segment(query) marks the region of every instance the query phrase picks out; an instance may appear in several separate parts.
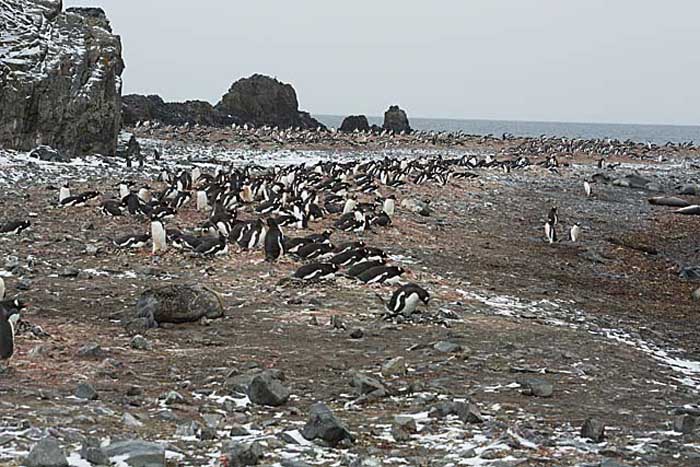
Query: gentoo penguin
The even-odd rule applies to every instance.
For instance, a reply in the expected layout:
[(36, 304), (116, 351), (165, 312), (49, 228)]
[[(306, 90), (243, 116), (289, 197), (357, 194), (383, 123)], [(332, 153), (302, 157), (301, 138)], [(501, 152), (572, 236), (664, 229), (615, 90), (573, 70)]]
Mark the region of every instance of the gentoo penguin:
[(293, 278), (307, 281), (329, 279), (333, 278), (338, 270), (337, 266), (333, 264), (323, 263), (311, 263), (301, 267), (293, 274)]
[(267, 220), (268, 229), (265, 235), (264, 241), (265, 257), (267, 261), (274, 261), (280, 258), (284, 253), (284, 237), (282, 232), (275, 219), (271, 218)]
[(548, 220), (545, 224), (545, 228), (544, 226), (546, 238), (549, 243), (552, 244), (557, 241), (556, 230), (555, 226)]
[(352, 266), (347, 272), (347, 276), (352, 277), (356, 277), (362, 273), (372, 268), (385, 265), (385, 260), (373, 260), (369, 261), (359, 262)]
[(548, 215), (548, 222), (553, 226), (557, 225), (559, 220), (558, 217), (557, 211), (557, 207), (552, 207), (549, 212)]
[(24, 308), (23, 304), (17, 299), (0, 301), (0, 360), (9, 360), (12, 356), (14, 352), (14, 339), (16, 324), (20, 317), (20, 313)]
[(584, 181), (584, 189), (586, 196), (586, 197), (590, 197), (592, 193), (592, 189), (591, 185), (588, 181)]
[(11, 221), (4, 224), (0, 227), (0, 235), (5, 235), (18, 234), (25, 230), (27, 230), (31, 225), (30, 221), (26, 220), (24, 221)]
[(226, 236), (221, 233), (220, 232), (217, 238), (213, 238), (202, 239), (198, 246), (194, 250), (194, 252), (203, 256), (220, 256), (228, 253), (228, 240)]
[(417, 305), (421, 302), (428, 306), (430, 295), (426, 290), (414, 283), (410, 283), (401, 287), (394, 292), (390, 300), (386, 305), (387, 311), (394, 313), (408, 315), (412, 314), (416, 309)]
[(131, 183), (129, 182), (122, 181), (118, 186), (119, 194), (119, 198), (122, 199), (129, 195), (130, 193), (130, 187)]
[(59, 193), (59, 203), (60, 203), (65, 199), (71, 196), (71, 194), (68, 182), (67, 182), (60, 188)]
[(151, 234), (147, 233), (145, 234), (130, 234), (124, 235), (114, 239), (112, 242), (116, 247), (121, 248), (141, 248), (146, 246), (151, 237)]
[(691, 205), (689, 206), (680, 208), (673, 212), (678, 214), (687, 215), (700, 215), (700, 205)]
[(346, 214), (350, 213), (354, 211), (357, 205), (357, 200), (351, 197), (345, 201), (344, 207), (342, 213), (343, 215)]
[(382, 211), (388, 216), (393, 216), (395, 212), (395, 209), (396, 199), (395, 195), (391, 195), (386, 198), (385, 198), (383, 202)]
[(148, 186), (144, 186), (138, 190), (137, 197), (144, 203), (148, 203), (152, 201), (152, 196), (150, 190)]
[(109, 199), (103, 202), (100, 207), (100, 211), (106, 216), (110, 216), (114, 217), (118, 216), (122, 216), (123, 213), (120, 201)]
[(367, 251), (363, 248), (349, 250), (345, 252), (337, 254), (330, 259), (330, 262), (339, 266), (339, 267), (343, 267), (355, 264), (362, 261), (367, 255)]
[(321, 258), (328, 258), (334, 255), (333, 246), (328, 244), (322, 243), (310, 243), (299, 248), (296, 254), (298, 257), (304, 260), (309, 260)]
[(377, 266), (364, 271), (355, 277), (366, 284), (383, 283), (397, 283), (400, 279), (400, 275), (405, 272), (403, 268), (396, 266)]
[(158, 219), (151, 220), (151, 230), (152, 250), (152, 254), (155, 254), (160, 251), (165, 251), (167, 247), (166, 242), (166, 231), (163, 221)]
[(581, 233), (581, 229), (578, 223), (571, 227), (570, 232), (570, 238), (572, 242), (576, 242), (580, 239)]

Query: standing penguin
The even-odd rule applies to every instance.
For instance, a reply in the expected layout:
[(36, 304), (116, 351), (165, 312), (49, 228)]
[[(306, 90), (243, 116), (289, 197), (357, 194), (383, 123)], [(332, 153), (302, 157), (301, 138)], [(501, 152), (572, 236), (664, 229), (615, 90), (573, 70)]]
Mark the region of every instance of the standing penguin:
[(592, 193), (592, 188), (590, 182), (586, 181), (584, 181), (584, 189), (586, 196), (586, 197), (590, 197)]
[(578, 223), (576, 223), (571, 227), (570, 232), (570, 238), (572, 242), (576, 242), (580, 239), (581, 233), (581, 229)]
[(393, 216), (395, 212), (395, 209), (396, 199), (395, 195), (391, 195), (384, 199), (383, 204), (382, 210), (385, 214), (389, 216)]
[(152, 250), (152, 254), (155, 254), (160, 251), (165, 251), (167, 247), (166, 244), (166, 230), (164, 224), (161, 220), (152, 220), (151, 225)]
[(60, 203), (65, 199), (70, 197), (71, 193), (68, 182), (67, 182), (60, 188), (59, 193), (59, 203)]
[(265, 256), (267, 261), (274, 261), (280, 258), (284, 253), (284, 236), (276, 220), (272, 218), (267, 219), (268, 229), (265, 235), (264, 242)]
[(548, 220), (545, 224), (545, 233), (547, 241), (551, 244), (555, 243), (557, 240), (555, 224)]
[(557, 207), (555, 206), (550, 209), (550, 210), (548, 214), (548, 222), (553, 226), (557, 225), (559, 220), (558, 217), (557, 211)]
[(12, 356), (14, 352), (14, 339), (16, 324), (19, 319), (21, 310), (25, 307), (17, 298), (12, 300), (0, 301), (0, 360), (9, 360)]

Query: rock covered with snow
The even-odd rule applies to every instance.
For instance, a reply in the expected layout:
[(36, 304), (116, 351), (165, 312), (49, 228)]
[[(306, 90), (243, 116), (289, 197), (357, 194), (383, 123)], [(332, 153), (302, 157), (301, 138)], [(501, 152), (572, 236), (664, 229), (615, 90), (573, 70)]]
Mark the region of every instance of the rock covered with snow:
[(124, 68), (120, 36), (114, 35), (104, 11), (98, 8), (69, 8), (63, 12), (61, 0), (0, 0), (0, 120), (0, 145), (14, 149), (29, 150), (43, 143), (70, 155), (82, 155), (96, 153), (111, 155), (115, 151), (121, 118), (121, 74)]
[(179, 126), (184, 125), (199, 125), (213, 127), (219, 127), (243, 123), (240, 119), (215, 109), (209, 102), (196, 100), (181, 102), (164, 102), (160, 96), (131, 94), (122, 97), (122, 121), (125, 126), (135, 126), (140, 122), (157, 122), (167, 125)]

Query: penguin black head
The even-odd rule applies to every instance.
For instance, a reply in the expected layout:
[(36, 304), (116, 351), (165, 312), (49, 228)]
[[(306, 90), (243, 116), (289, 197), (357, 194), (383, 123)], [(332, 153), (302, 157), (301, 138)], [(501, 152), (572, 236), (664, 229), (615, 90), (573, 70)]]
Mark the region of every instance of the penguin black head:
[(26, 306), (19, 298), (15, 298), (10, 300), (0, 301), (0, 319), (4, 320), (8, 320), (13, 314), (18, 314), (26, 308)]

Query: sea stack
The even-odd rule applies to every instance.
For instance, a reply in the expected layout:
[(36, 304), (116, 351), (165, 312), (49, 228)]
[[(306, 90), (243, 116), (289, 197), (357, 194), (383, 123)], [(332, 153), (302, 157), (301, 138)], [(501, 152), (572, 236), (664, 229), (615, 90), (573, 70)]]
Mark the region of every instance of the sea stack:
[(343, 120), (339, 130), (343, 132), (348, 132), (361, 131), (366, 132), (370, 131), (369, 123), (367, 117), (363, 115), (350, 115)]
[(383, 129), (395, 133), (410, 133), (412, 130), (409, 123), (406, 112), (397, 105), (391, 105), (384, 115), (384, 120)]

